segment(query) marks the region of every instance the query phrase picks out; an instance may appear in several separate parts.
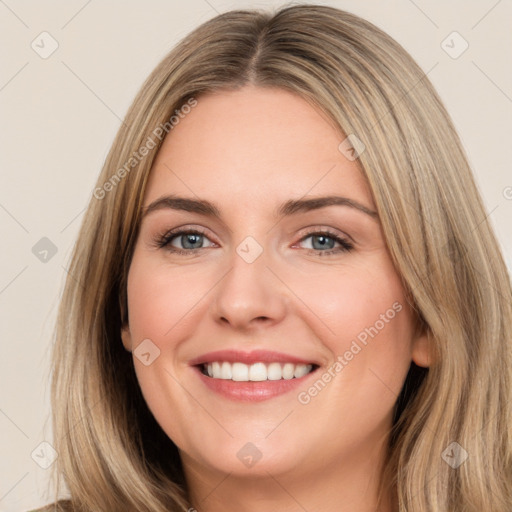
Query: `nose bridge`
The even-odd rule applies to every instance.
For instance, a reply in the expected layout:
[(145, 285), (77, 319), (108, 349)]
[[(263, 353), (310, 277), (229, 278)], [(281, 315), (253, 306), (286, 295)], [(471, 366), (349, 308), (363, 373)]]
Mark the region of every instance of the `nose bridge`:
[(217, 319), (222, 319), (237, 327), (248, 327), (254, 319), (264, 319), (275, 322), (281, 319), (285, 312), (285, 298), (284, 291), (279, 280), (267, 267), (271, 265), (272, 256), (268, 244), (264, 246), (255, 237), (247, 236), (238, 245), (234, 247), (229, 262), (230, 268), (216, 287), (214, 305), (214, 314)]

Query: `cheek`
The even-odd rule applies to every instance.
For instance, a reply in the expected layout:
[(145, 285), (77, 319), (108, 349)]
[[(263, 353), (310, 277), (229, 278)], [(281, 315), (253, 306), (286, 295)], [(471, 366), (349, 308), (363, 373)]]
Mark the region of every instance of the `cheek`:
[(180, 354), (180, 344), (192, 336), (196, 329), (198, 320), (197, 315), (204, 297), (211, 286), (204, 276), (196, 274), (195, 270), (174, 268), (151, 261), (151, 258), (145, 258), (136, 251), (133, 258), (128, 279), (128, 306), (130, 331), (134, 350), (144, 340), (148, 339), (158, 347), (159, 355), (147, 366), (134, 357), (134, 366), (141, 391), (149, 408), (157, 421), (168, 435), (178, 446), (182, 445), (187, 436), (182, 426), (198, 418), (197, 404), (188, 395), (180, 383), (187, 368)]
[(394, 272), (365, 273), (352, 270), (322, 283), (322, 281), (303, 289), (309, 307), (315, 312), (314, 321), (317, 337), (321, 336), (322, 344), (329, 349), (333, 362), (310, 387), (301, 390), (297, 398), (311, 418), (324, 417), (330, 433), (337, 441), (333, 443), (344, 443), (340, 439), (350, 440), (356, 446), (387, 422), (391, 421), (390, 416), (399, 394), (411, 362), (411, 337), (412, 331), (411, 312), (405, 300), (402, 286)]
[(377, 270), (371, 272), (350, 268), (310, 282), (304, 282), (300, 292), (315, 315), (309, 314), (309, 323), (316, 326), (316, 335), (329, 350), (333, 361), (339, 361), (343, 369), (335, 374), (341, 377), (332, 380), (337, 382), (333, 387), (339, 387), (340, 392), (337, 396), (346, 397), (342, 391), (347, 386), (363, 399), (367, 399), (373, 395), (376, 401), (386, 397), (386, 407), (390, 407), (399, 393), (411, 361), (412, 313), (406, 301), (402, 285), (393, 267), (383, 266), (381, 261), (380, 265), (368, 266)]
[(150, 338), (162, 349), (163, 338), (168, 343), (176, 339), (176, 335), (193, 327), (194, 315), (200, 304), (213, 284), (213, 280), (205, 272), (192, 269), (182, 270), (139, 260), (135, 255), (128, 279), (128, 303), (130, 328), (134, 346), (145, 338)]
[(369, 330), (374, 334), (375, 328), (380, 332), (398, 330), (402, 333), (400, 340), (406, 339), (410, 324), (410, 312), (406, 307), (404, 292), (398, 277), (393, 269), (385, 267), (381, 263), (368, 267), (378, 269), (372, 272), (354, 267), (336, 270), (294, 283), (294, 290), (314, 314), (311, 318), (316, 317), (316, 323), (325, 325), (324, 332), (328, 332), (329, 346), (345, 340), (358, 338), (364, 342)]

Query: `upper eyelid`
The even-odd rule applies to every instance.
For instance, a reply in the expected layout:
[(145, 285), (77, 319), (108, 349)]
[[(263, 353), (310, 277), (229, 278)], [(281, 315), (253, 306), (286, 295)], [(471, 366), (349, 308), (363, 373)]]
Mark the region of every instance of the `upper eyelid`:
[[(348, 238), (353, 238), (344, 231), (337, 228), (332, 227), (316, 223), (310, 226), (303, 227), (298, 230), (292, 230), (295, 231), (305, 231), (305, 234), (311, 234), (315, 232), (315, 230), (319, 232), (330, 231), (334, 232), (339, 236), (345, 236)], [(178, 233), (183, 231), (190, 232), (196, 231), (202, 234), (207, 234), (207, 232), (211, 232), (211, 229), (200, 226), (193, 224), (184, 224), (184, 225), (177, 227), (169, 229), (163, 232), (164, 235), (175, 233)], [(287, 229), (287, 233), (289, 232)]]
[[(196, 227), (182, 226), (183, 227), (174, 228), (167, 231), (163, 233), (162, 237), (174, 238), (174, 237), (189, 233), (197, 233), (206, 237), (210, 239), (211, 238), (206, 228), (200, 227), (201, 228)], [(216, 243), (213, 239), (212, 241)]]

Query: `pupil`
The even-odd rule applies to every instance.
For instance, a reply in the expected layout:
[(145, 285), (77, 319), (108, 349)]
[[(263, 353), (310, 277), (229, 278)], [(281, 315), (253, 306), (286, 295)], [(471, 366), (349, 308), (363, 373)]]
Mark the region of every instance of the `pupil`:
[[(326, 242), (327, 240), (331, 240), (333, 243), (334, 241), (332, 238), (324, 236), (325, 235), (317, 235), (313, 238), (315, 239), (322, 240), (320, 243), (320, 247), (314, 247), (317, 248), (325, 248), (326, 246)], [(313, 245), (315, 245), (314, 243)], [(331, 246), (330, 248), (332, 248)]]
[[(188, 244), (190, 242), (191, 245), (194, 245), (194, 240), (197, 244), (197, 242), (200, 238), (202, 235), (193, 234), (192, 234), (185, 235), (186, 244), (185, 242), (184, 247), (187, 247)], [(189, 247), (187, 248), (195, 248), (193, 247)]]

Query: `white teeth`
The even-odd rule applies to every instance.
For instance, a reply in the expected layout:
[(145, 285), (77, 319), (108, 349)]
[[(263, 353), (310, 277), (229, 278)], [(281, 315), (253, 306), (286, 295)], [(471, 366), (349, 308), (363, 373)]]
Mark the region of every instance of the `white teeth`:
[(282, 375), (284, 379), (288, 380), (293, 378), (294, 377), (295, 365), (291, 363), (285, 363), (282, 370)]
[(231, 366), (229, 363), (225, 362), (223, 362), (221, 368), (221, 378), (224, 379), (231, 379), (232, 377), (232, 371)]
[(307, 374), (310, 370), (307, 365), (300, 364), (295, 366), (294, 377), (297, 378), (299, 378)]
[(282, 377), (282, 372), (281, 365), (278, 363), (274, 362), (269, 364), (267, 372), (267, 376), (268, 380), (280, 380)]
[(230, 380), (243, 382), (244, 381), (262, 381), (269, 380), (274, 381), (283, 379), (288, 380), (295, 378), (299, 378), (304, 376), (312, 371), (313, 365), (287, 363), (283, 364), (276, 362), (266, 364), (262, 362), (258, 362), (250, 365), (238, 362), (233, 363), (217, 361), (203, 365), (204, 372), (210, 377), (218, 379)]
[[(236, 362), (238, 363), (233, 363), (232, 368), (232, 380), (237, 381), (248, 381), (249, 379), (249, 369), (248, 365), (241, 363)], [(215, 377), (215, 372), (214, 374), (214, 379)]]
[(248, 376), (248, 380), (253, 381), (262, 381), (267, 380), (267, 369), (264, 363), (257, 363), (249, 366)]

